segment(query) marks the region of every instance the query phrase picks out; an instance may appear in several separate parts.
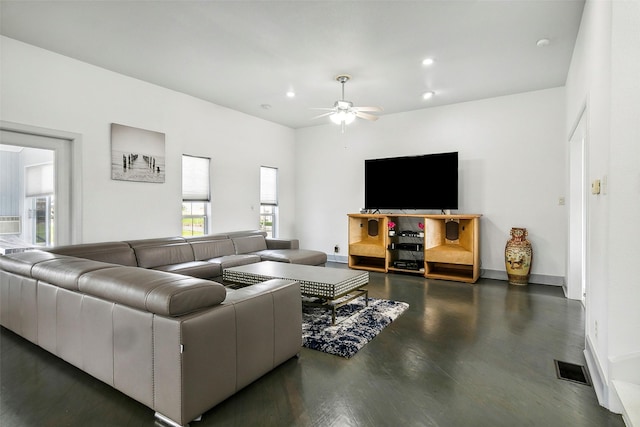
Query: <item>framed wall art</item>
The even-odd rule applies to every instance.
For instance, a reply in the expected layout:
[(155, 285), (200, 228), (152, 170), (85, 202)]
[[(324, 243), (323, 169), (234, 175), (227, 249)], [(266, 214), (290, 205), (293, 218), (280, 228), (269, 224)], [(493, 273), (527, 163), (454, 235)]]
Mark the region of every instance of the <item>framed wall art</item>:
[(112, 123), (111, 128), (111, 179), (117, 180), (158, 183), (165, 183), (165, 134), (158, 132)]

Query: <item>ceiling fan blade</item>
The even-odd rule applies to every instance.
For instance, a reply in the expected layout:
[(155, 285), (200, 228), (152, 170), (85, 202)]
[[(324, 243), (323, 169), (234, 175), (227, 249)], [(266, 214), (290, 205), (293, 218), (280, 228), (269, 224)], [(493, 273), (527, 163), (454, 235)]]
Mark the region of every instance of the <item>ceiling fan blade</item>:
[(332, 113), (333, 115), (333, 111), (329, 111), (329, 112), (318, 115), (312, 118), (312, 120), (327, 116), (331, 115)]
[(381, 112), (384, 110), (380, 107), (375, 106), (373, 107), (353, 107), (352, 110), (358, 112), (358, 111), (371, 112)]
[(362, 112), (356, 111), (355, 113), (356, 117), (372, 121), (374, 121), (378, 120), (378, 117), (374, 115)]
[(336, 109), (334, 108), (315, 107), (311, 107), (308, 109), (315, 110), (320, 110), (329, 111), (333, 111)]

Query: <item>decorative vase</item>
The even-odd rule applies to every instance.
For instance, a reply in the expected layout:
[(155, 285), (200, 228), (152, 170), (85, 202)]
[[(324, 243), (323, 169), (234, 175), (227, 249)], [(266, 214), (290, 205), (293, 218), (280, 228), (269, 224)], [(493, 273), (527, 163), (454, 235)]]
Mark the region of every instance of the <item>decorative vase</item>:
[(510, 284), (519, 285), (528, 285), (532, 259), (533, 256), (531, 243), (526, 238), (528, 234), (526, 228), (519, 228), (515, 227), (510, 230), (511, 239), (506, 243), (505, 252), (505, 263), (508, 276), (508, 280)]

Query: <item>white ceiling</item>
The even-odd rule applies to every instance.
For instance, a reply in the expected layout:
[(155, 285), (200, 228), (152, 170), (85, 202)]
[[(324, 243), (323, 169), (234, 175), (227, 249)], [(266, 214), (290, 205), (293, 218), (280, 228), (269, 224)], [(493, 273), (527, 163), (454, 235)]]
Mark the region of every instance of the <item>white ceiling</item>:
[[(384, 108), (382, 115), (560, 86), (564, 85), (584, 5), (583, 0), (429, 1), (300, 1), (22, 1), (0, 0), (0, 34), (92, 64), (184, 93), (261, 118), (295, 128), (327, 123), (327, 118), (311, 120), (318, 112), (311, 107), (331, 107), (340, 96), (341, 86), (335, 80), (336, 74), (349, 73), (354, 77), (345, 85), (345, 98), (358, 106), (380, 106)], [(431, 90), (436, 92), (435, 97), (425, 102), (420, 95)], [(428, 68), (420, 64), (425, 57), (432, 57), (436, 62)], [(540, 49), (536, 41), (547, 37), (551, 43)], [(286, 91), (295, 90), (296, 97), (287, 98)]]

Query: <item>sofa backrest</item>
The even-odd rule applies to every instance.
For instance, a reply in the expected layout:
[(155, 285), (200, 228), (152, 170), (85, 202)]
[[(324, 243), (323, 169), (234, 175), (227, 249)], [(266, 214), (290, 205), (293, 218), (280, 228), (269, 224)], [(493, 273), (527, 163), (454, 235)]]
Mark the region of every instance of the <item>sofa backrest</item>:
[(226, 235), (230, 238), (234, 238), (251, 236), (255, 236), (257, 235), (262, 236), (266, 238), (267, 234), (267, 233), (261, 230), (243, 230), (239, 231), (235, 231), (226, 233)]
[(31, 250), (33, 251), (28, 251), (0, 256), (0, 269), (26, 277), (32, 277), (31, 272), (35, 264), (46, 261), (60, 259), (68, 259), (68, 256), (37, 250)]
[(104, 243), (84, 244), (61, 246), (47, 249), (47, 251), (54, 253), (82, 258), (127, 266), (137, 266), (137, 260), (133, 249), (127, 242), (106, 242)]
[(124, 242), (134, 249), (145, 246), (156, 246), (165, 244), (178, 243), (183, 243), (187, 241), (184, 238), (179, 236), (174, 237), (170, 237), (156, 238), (135, 240), (131, 240)]
[[(79, 298), (84, 294), (89, 295), (137, 309), (165, 316), (179, 316), (220, 304), (226, 297), (226, 288), (221, 284), (207, 280), (154, 270), (111, 264), (40, 251), (29, 251), (0, 257), (0, 294), (7, 297), (10, 292), (11, 280), (17, 280), (16, 276), (37, 280), (45, 284), (78, 292)], [(3, 299), (3, 304), (10, 302)]]
[(81, 275), (78, 281), (78, 289), (82, 292), (104, 299), (164, 316), (179, 316), (219, 304), (226, 298), (226, 290), (224, 286), (216, 282), (154, 270), (150, 270), (131, 267), (118, 266), (113, 268), (91, 271)]
[(232, 239), (235, 249), (235, 254), (243, 254), (255, 252), (268, 249), (264, 235), (255, 235), (243, 237), (237, 237)]
[(217, 240), (200, 240), (190, 241), (196, 261), (208, 260), (211, 259), (235, 254), (235, 248), (232, 240), (228, 239), (221, 239)]
[(228, 234), (224, 233), (219, 233), (217, 234), (211, 234), (196, 236), (189, 236), (183, 238), (188, 242), (203, 241), (220, 240), (229, 239), (229, 238)]
[(190, 244), (184, 242), (182, 243), (161, 243), (157, 245), (147, 245), (139, 246), (134, 248), (138, 266), (144, 268), (152, 268), (162, 266), (195, 261), (193, 250)]
[(110, 269), (116, 267), (116, 265), (87, 259), (77, 258), (70, 258), (50, 260), (41, 262), (33, 265), (31, 273), (32, 278), (64, 288), (74, 291), (78, 291), (78, 280), (84, 274), (93, 271), (103, 269)]

